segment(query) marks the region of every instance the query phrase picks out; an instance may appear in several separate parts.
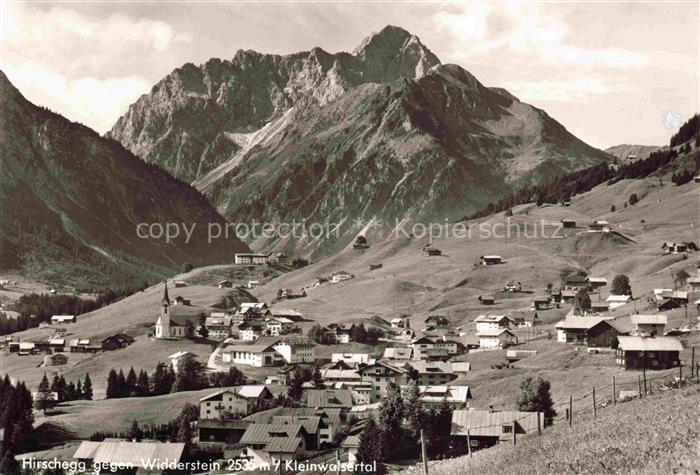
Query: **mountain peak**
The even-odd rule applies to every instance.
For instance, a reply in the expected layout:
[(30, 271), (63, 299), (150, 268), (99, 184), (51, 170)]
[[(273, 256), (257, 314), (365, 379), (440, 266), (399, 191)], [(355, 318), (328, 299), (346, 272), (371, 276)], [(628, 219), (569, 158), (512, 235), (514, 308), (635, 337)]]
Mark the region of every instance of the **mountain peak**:
[(382, 70), (399, 69), (401, 77), (413, 77), (418, 78), (423, 76), (433, 67), (440, 64), (438, 57), (423, 44), (417, 36), (400, 27), (389, 25), (374, 33), (363, 40), (353, 53), (358, 58), (368, 65), (371, 69)]

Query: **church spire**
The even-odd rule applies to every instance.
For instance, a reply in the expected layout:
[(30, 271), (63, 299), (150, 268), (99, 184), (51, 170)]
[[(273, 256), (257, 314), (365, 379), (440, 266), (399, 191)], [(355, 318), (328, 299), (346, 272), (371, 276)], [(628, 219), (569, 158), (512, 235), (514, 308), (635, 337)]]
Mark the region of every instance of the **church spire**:
[(167, 279), (165, 282), (164, 280), (164, 291), (162, 303), (164, 305), (170, 305), (170, 301), (168, 293), (167, 283)]

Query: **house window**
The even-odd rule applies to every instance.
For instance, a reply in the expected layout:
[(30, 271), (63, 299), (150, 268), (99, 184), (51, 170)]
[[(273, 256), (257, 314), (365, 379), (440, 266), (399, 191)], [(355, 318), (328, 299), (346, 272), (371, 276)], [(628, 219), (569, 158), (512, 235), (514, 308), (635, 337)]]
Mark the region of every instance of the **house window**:
[(503, 425), (502, 429), (503, 431), (503, 433), (512, 433), (512, 425)]

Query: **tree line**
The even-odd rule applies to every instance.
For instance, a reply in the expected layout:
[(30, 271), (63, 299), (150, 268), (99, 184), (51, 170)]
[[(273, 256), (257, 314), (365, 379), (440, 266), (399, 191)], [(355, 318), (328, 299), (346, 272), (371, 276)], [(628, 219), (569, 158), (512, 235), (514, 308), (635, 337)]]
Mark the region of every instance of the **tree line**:
[(670, 146), (673, 147), (680, 145), (692, 139), (696, 139), (696, 145), (700, 145), (700, 115), (696, 114), (678, 129), (680, 130), (670, 138)]
[(61, 403), (76, 400), (92, 400), (93, 396), (93, 392), (92, 383), (89, 374), (86, 374), (84, 381), (78, 380), (77, 384), (71, 381), (67, 383), (63, 376), (55, 375), (51, 384), (50, 383), (45, 372), (36, 392), (37, 397), (34, 403), (36, 408), (45, 412), (48, 409), (52, 408)]
[(208, 375), (203, 371), (203, 365), (190, 355), (185, 355), (178, 363), (178, 371), (174, 371), (172, 365), (160, 362), (156, 366), (154, 373), (150, 376), (145, 370), (140, 370), (138, 375), (132, 366), (126, 375), (121, 368), (119, 371), (112, 369), (108, 372), (106, 395), (106, 399), (155, 396), (184, 391), (191, 391), (209, 388), (236, 386), (246, 384), (246, 379), (242, 372), (236, 368), (230, 368), (227, 373), (216, 372)]
[(14, 458), (14, 454), (26, 452), (36, 449), (37, 443), (33, 428), (34, 418), (32, 409), (33, 401), (31, 393), (23, 382), (12, 383), (8, 375), (5, 375), (4, 379), (0, 380), (0, 425), (4, 430), (2, 444), (4, 453), (0, 462), (0, 473), (19, 473), (19, 467)]
[(96, 310), (143, 290), (148, 287), (148, 282), (144, 282), (140, 287), (126, 287), (118, 290), (107, 289), (100, 293), (96, 299), (84, 299), (74, 295), (60, 294), (32, 293), (22, 295), (14, 305), (12, 309), (20, 314), (18, 318), (9, 318), (5, 315), (0, 313), (0, 335), (5, 335), (36, 327), (41, 323), (49, 321), (53, 315), (79, 315)]
[(174, 419), (164, 424), (149, 425), (142, 428), (135, 419), (128, 431), (96, 431), (88, 438), (92, 441), (101, 441), (108, 438), (117, 438), (140, 441), (144, 439), (158, 440), (162, 442), (181, 442), (188, 443), (192, 442), (194, 433), (193, 428), (193, 423), (198, 420), (199, 415), (199, 411), (198, 407), (190, 403), (186, 403), (183, 407), (179, 415)]
[[(644, 178), (665, 167), (678, 158), (678, 151), (672, 150), (660, 150), (652, 153), (644, 159), (624, 164), (615, 169), (604, 163), (568, 174), (556, 177), (542, 184), (526, 186), (494, 203), (490, 203), (480, 210), (462, 219), (467, 220), (482, 218), (503, 211), (509, 210), (516, 205), (534, 202), (539, 206), (545, 203), (555, 203), (568, 201), (574, 196), (587, 191), (605, 182), (611, 184), (624, 179), (635, 179)], [(688, 173), (692, 177), (692, 171), (683, 171), (683, 179), (688, 179)], [(695, 171), (700, 165), (699, 160), (696, 156)], [(677, 184), (683, 183), (673, 181)]]

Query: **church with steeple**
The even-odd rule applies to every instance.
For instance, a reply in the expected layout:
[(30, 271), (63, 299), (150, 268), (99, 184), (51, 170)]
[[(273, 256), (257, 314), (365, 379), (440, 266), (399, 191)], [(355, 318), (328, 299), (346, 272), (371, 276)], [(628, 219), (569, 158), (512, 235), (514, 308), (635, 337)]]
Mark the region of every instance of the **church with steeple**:
[(199, 326), (201, 313), (207, 314), (206, 309), (189, 305), (175, 304), (170, 300), (168, 290), (167, 281), (165, 281), (163, 296), (161, 304), (160, 313), (155, 325), (155, 338), (160, 339), (176, 339), (196, 336), (193, 334)]

